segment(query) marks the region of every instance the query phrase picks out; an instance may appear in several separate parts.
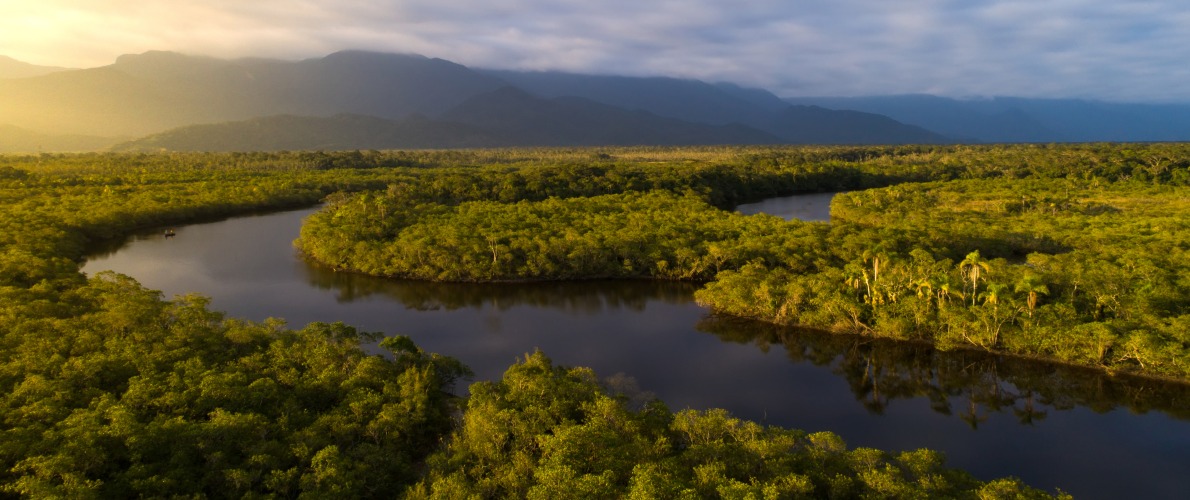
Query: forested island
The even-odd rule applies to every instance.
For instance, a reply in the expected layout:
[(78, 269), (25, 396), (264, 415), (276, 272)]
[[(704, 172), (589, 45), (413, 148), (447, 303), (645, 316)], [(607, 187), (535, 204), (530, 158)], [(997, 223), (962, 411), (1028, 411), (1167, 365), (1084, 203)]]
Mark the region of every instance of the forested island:
[[(839, 436), (762, 426), (710, 409), (672, 411), (656, 401), (639, 404), (603, 385), (591, 370), (556, 366), (542, 353), (529, 353), (500, 379), (473, 384), (466, 399), (451, 394), (468, 369), (449, 357), (424, 352), (403, 336), (385, 338), (341, 324), (317, 323), (294, 329), (279, 319), (256, 323), (224, 317), (195, 295), (168, 300), (121, 275), (83, 276), (77, 268), (86, 248), (134, 230), (328, 201), (324, 210), (309, 219), (297, 244), (312, 258), (343, 271), (447, 281), (490, 281), (643, 278), (705, 283), (698, 300), (720, 313), (838, 332), (1049, 359), (1106, 370), (1185, 380), (1189, 374), (1186, 266), (1190, 148), (1184, 145), (1141, 145), (513, 150), (318, 153), (54, 155), (0, 157), (0, 350), (4, 432), (0, 441), (0, 489), (12, 497), (241, 496), (583, 497), (1049, 497), (1010, 478), (984, 481), (945, 467), (940, 454), (926, 450), (892, 453), (845, 446)], [(832, 223), (806, 223), (732, 213), (738, 203), (796, 192), (837, 192)], [(364, 350), (377, 342), (383, 356)]]

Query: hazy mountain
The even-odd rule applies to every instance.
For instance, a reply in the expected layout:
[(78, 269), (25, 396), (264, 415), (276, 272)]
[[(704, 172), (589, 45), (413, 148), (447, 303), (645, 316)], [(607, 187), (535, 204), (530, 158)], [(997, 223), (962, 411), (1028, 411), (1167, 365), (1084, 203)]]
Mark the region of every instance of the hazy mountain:
[(500, 134), (508, 145), (628, 145), (769, 144), (783, 142), (775, 136), (743, 125), (710, 125), (663, 117), (641, 110), (633, 111), (579, 97), (540, 98), (513, 87), (504, 88), (474, 97), (441, 116), (446, 120), (474, 125)]
[[(506, 145), (801, 143), (838, 144), (985, 142), (1122, 141), (1190, 140), (1190, 105), (1111, 104), (1091, 101), (1006, 98), (963, 100), (926, 96), (779, 99), (768, 91), (731, 84), (658, 77), (649, 78), (487, 70), (477, 71), (451, 62), (414, 55), (348, 51), (301, 61), (258, 59), (225, 60), (163, 52), (121, 56), (114, 64), (98, 68), (60, 71), (21, 78), (0, 78), (0, 121), (35, 133), (106, 137), (160, 135), (151, 140), (196, 147), (221, 150), (214, 138), (222, 137), (227, 149), (347, 147), (351, 144), (391, 144), (396, 147), (496, 144)], [(257, 127), (259, 135), (237, 139), (230, 124)], [(27, 70), (29, 66), (0, 59), (0, 71), (9, 66)], [(203, 128), (177, 129), (198, 124), (222, 124)], [(405, 118), (423, 114), (420, 124)], [(348, 131), (364, 138), (353, 142)]]
[(1033, 99), (1002, 97), (992, 100), (997, 105), (1019, 110), (1036, 120), (1040, 124), (1059, 133), (1065, 140), (1079, 142), (1114, 141), (1190, 141), (1190, 104), (1134, 104), (1062, 99)]
[(287, 115), (257, 118), (244, 121), (185, 126), (120, 144), (111, 149), (118, 151), (242, 151), (323, 150), (409, 149), (488, 147), (499, 145), (499, 141), (483, 130), (468, 125), (435, 121), (418, 114), (399, 121), (359, 115), (341, 114), (331, 117), (307, 117)]
[(745, 87), (735, 84), (727, 82), (715, 83), (716, 88), (725, 93), (736, 98), (768, 110), (777, 109), (784, 109), (788, 103), (767, 90), (757, 88)]
[(579, 97), (631, 110), (642, 110), (660, 116), (713, 125), (740, 124), (772, 134), (781, 142), (835, 144), (926, 142), (955, 142), (916, 126), (907, 126), (886, 118), (882, 120), (870, 113), (847, 113), (821, 108), (813, 110), (791, 109), (789, 104), (766, 90), (743, 87), (728, 83), (709, 84), (701, 81), (658, 77), (633, 77), (588, 75), (554, 72), (526, 72), (483, 70), (486, 74), (498, 77), (536, 95), (549, 98)]
[(38, 77), (13, 80), (0, 80), (0, 123), (9, 123), (24, 128), (47, 133), (101, 135), (135, 135), (158, 129), (168, 123), (187, 123), (184, 119), (169, 120), (177, 106), (163, 90), (105, 66), (104, 68), (60, 72)]
[(506, 85), (499, 80), (446, 61), (411, 55), (341, 52), (317, 59), (293, 62), (262, 59), (224, 60), (165, 52), (152, 52), (122, 56), (112, 65), (93, 69), (65, 71), (33, 78), (0, 81), (0, 123), (10, 123), (33, 130), (100, 135), (143, 135), (190, 124), (220, 122), (283, 114), (305, 115), (366, 114), (387, 118), (401, 118), (413, 113), (438, 114), (474, 95)]
[(946, 135), (972, 138), (987, 142), (1037, 142), (1150, 141), (1190, 141), (1190, 105), (1118, 104), (1084, 100), (1004, 98), (962, 100), (920, 95), (844, 98), (787, 98), (787, 103), (815, 105), (838, 110), (853, 110), (882, 114), (904, 123), (920, 126)]
[(919, 127), (904, 124), (885, 116), (866, 112), (829, 110), (818, 106), (787, 106), (774, 117), (765, 129), (774, 131), (788, 142), (800, 144), (940, 144), (957, 142), (955, 140)]
[(539, 96), (548, 98), (565, 97), (579, 97), (630, 110), (643, 110), (661, 116), (708, 124), (755, 123), (768, 118), (774, 110), (785, 105), (778, 99), (765, 106), (740, 97), (719, 87), (701, 81), (659, 77), (635, 77), (588, 75), (554, 72), (524, 72), (485, 70), (485, 73), (498, 77), (517, 87)]
[(780, 142), (776, 137), (744, 126), (713, 126), (660, 117), (641, 111), (631, 111), (575, 97), (548, 99), (535, 97), (511, 86), (470, 98), (437, 120), (418, 115), (397, 121), (367, 116), (344, 114), (328, 117), (317, 117), (285, 115), (222, 123), (185, 126), (120, 144), (112, 149), (119, 151), (263, 151), (310, 149), (332, 150), (446, 148), (516, 146), (630, 145), (648, 144), (667, 145), (703, 144), (755, 144)]
[(416, 113), (435, 116), (457, 105), (469, 97), (507, 85), (498, 79), (478, 73), (452, 62), (415, 55), (377, 53), (349, 51), (332, 54), (324, 58), (292, 63), (269, 62), (258, 67), (272, 70), (257, 76), (258, 99), (262, 99), (282, 93), (278, 106), (293, 114), (320, 114), (353, 113), (396, 119)]
[[(497, 143), (509, 145), (799, 143), (903, 142), (907, 140), (937, 142), (910, 127), (899, 131), (894, 123), (857, 120), (858, 115), (822, 111), (811, 114), (788, 112), (786, 104), (764, 90), (670, 78), (638, 78), (545, 73), (474, 71), (458, 64), (420, 56), (347, 51), (302, 61), (258, 59), (225, 60), (157, 51), (122, 56), (112, 65), (92, 69), (63, 71), (30, 78), (0, 80), (0, 121), (34, 131), (101, 136), (141, 136), (171, 131), (147, 141), (163, 141), (188, 149), (220, 149), (210, 141), (222, 134), (229, 149), (338, 147), (349, 143), (344, 135), (326, 128), (336, 125), (371, 138), (366, 143), (396, 134), (390, 123), (372, 122), (374, 137), (359, 128), (366, 122), (330, 120), (298, 122), (297, 118), (354, 114), (399, 121), (414, 113), (480, 127)], [(251, 142), (238, 141), (228, 125), (173, 130), (197, 124), (223, 124), (249, 121), (260, 130)], [(451, 143), (425, 136), (418, 143), (432, 148)], [(311, 126), (327, 138), (306, 135), (303, 141), (292, 140)], [(495, 91), (511, 84), (530, 92)], [(822, 120), (825, 128), (817, 129), (815, 123), (798, 120)]]
[(10, 57), (0, 55), (0, 79), (24, 78), (38, 76), (67, 70), (67, 68), (34, 65), (16, 60)]
[(0, 125), (0, 153), (74, 152), (95, 151), (105, 149), (120, 141), (121, 139), (80, 135), (54, 135), (35, 132), (9, 125)]
[(987, 102), (971, 101), (962, 101), (927, 95), (902, 95), (847, 98), (787, 98), (788, 103), (821, 106), (829, 109), (858, 111), (881, 114), (907, 124), (915, 125), (955, 137), (964, 137), (986, 142), (1020, 142), (1060, 140), (1060, 134), (1047, 128), (1020, 110), (998, 106), (986, 106)]

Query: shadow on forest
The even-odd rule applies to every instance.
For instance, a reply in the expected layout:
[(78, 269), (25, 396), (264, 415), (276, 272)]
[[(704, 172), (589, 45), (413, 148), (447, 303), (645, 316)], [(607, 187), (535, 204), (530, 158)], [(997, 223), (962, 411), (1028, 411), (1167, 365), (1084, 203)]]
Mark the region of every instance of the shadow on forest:
[(592, 314), (621, 309), (640, 311), (651, 301), (679, 304), (690, 303), (697, 284), (649, 280), (605, 280), (519, 283), (448, 283), (387, 279), (351, 273), (337, 272), (308, 262), (304, 267), (307, 280), (311, 285), (321, 289), (335, 291), (339, 302), (345, 303), (378, 295), (393, 299), (413, 310), (452, 310), (464, 308), (492, 307), (498, 310), (521, 306), (559, 309), (565, 311)]
[(1030, 424), (1043, 420), (1049, 412), (1084, 407), (1100, 413), (1123, 408), (1136, 413), (1158, 411), (1181, 420), (1190, 420), (1190, 385), (1126, 376), (1114, 376), (1094, 370), (1017, 358), (1002, 357), (976, 351), (940, 351), (927, 345), (777, 326), (756, 321), (714, 316), (699, 322), (698, 330), (716, 335), (725, 342), (753, 343), (766, 352), (774, 346), (782, 347), (792, 361), (831, 367), (832, 371), (845, 379), (856, 398), (871, 412), (879, 414), (895, 400), (925, 397), (937, 413), (958, 416), (974, 428), (987, 419), (988, 412), (1012, 412), (1022, 424)]

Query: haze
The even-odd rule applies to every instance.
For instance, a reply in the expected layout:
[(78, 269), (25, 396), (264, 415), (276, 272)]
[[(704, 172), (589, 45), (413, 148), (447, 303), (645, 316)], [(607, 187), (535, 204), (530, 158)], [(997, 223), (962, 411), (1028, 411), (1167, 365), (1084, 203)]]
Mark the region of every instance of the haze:
[(344, 49), (418, 53), (476, 67), (685, 77), (763, 87), (781, 96), (931, 94), (954, 97), (1002, 95), (1137, 102), (1190, 102), (1189, 87), (1190, 5), (1178, 0), (1126, 1), (1084, 0), (971, 2), (960, 0), (901, 2), (870, 0), (752, 1), (745, 4), (710, 0), (656, 1), (509, 0), (500, 2), (415, 0), (171, 0), (163, 3), (125, 0), (9, 0), (0, 5), (0, 53), (32, 64), (86, 68), (110, 64), (120, 54), (162, 50), (226, 57), (309, 58)]

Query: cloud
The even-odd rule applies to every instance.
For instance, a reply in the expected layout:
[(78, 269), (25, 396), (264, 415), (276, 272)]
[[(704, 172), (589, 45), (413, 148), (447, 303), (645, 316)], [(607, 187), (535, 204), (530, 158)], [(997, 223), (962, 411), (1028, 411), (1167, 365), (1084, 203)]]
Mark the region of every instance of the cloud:
[(1144, 101), (1190, 101), (1186, 60), (1190, 54), (1190, 7), (1180, 0), (1024, 0), (913, 0), (905, 2), (878, 0), (765, 0), (730, 2), (723, 0), (496, 0), (253, 0), (172, 0), (160, 3), (135, 0), (27, 0), (0, 5), (0, 45), (7, 55), (39, 64), (92, 66), (110, 63), (117, 55), (156, 49), (226, 57), (261, 56), (295, 59), (320, 56), (341, 49), (413, 52), (481, 67), (685, 77), (762, 86), (782, 95), (844, 95), (930, 93), (953, 96), (1010, 95)]

